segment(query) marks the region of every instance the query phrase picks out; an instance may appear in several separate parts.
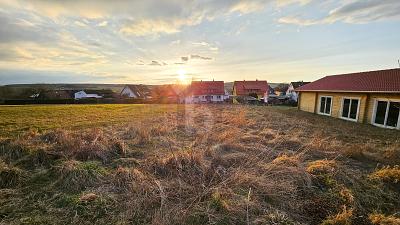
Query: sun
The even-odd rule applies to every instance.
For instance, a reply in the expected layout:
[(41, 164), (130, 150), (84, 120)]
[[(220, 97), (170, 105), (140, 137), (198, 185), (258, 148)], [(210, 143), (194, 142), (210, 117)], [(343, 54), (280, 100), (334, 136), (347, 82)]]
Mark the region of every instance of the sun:
[(178, 78), (181, 84), (182, 83), (188, 83), (188, 78), (186, 74), (186, 71), (182, 69), (180, 69), (176, 72), (178, 73)]

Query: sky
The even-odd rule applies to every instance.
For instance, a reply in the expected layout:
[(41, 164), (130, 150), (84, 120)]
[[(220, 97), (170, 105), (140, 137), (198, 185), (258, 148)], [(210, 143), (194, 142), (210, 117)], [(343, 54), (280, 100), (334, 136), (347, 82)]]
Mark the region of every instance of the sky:
[(0, 84), (37, 83), (140, 83), (148, 84), (182, 83), (194, 80), (223, 80), (227, 82), (238, 80), (266, 80), (270, 82), (312, 81), (327, 75), (393, 68), (399, 67), (400, 49), (400, 0), (394, 0), (197, 0), (57, 0), (0, 0)]

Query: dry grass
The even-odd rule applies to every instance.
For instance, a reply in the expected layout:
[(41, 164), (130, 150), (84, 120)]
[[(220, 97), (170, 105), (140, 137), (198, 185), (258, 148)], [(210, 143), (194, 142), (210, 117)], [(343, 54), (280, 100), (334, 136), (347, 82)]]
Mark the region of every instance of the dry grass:
[(316, 175), (320, 175), (331, 174), (335, 172), (336, 168), (336, 162), (333, 160), (327, 160), (323, 159), (325, 160), (317, 160), (312, 162), (308, 164), (307, 171), (308, 172), (311, 174)]
[(323, 221), (322, 221), (321, 225), (351, 225), (351, 218), (353, 215), (353, 210), (351, 209), (346, 209), (346, 207), (343, 207), (343, 210), (339, 213), (334, 216), (330, 216), (330, 217)]
[[(292, 109), (267, 107), (198, 105), (176, 107), (176, 111), (166, 110), (161, 114), (162, 106), (150, 106), (142, 112), (156, 111), (158, 116), (150, 118), (135, 111), (135, 121), (122, 118), (127, 112), (112, 112), (123, 124), (110, 123), (103, 126), (94, 125), (83, 129), (69, 129), (31, 130), (23, 135), (15, 136), (11, 135), (0, 142), (0, 224), (211, 224), (285, 224), (289, 225), (314, 224), (388, 224), (398, 218), (376, 215), (368, 220), (368, 215), (377, 211), (387, 215), (394, 215), (400, 207), (400, 193), (398, 188), (396, 172), (398, 173), (400, 137), (398, 131), (386, 130), (296, 111)], [(107, 115), (97, 115), (104, 119)], [(383, 169), (375, 171), (378, 166)]]
[(387, 166), (385, 167), (380, 169), (376, 171), (369, 176), (372, 179), (381, 180), (387, 182), (393, 183), (397, 183), (400, 182), (400, 168), (399, 166), (389, 167), (391, 166)]
[(386, 216), (382, 214), (373, 213), (375, 214), (369, 214), (369, 218), (372, 223), (372, 224), (377, 225), (396, 225), (400, 224), (400, 218), (393, 216)]

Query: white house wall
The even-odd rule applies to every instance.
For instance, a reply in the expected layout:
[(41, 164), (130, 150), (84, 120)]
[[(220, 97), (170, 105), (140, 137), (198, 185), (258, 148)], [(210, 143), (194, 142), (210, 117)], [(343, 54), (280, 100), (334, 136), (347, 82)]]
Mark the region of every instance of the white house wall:
[[(191, 104), (192, 103), (204, 103), (208, 102), (207, 97), (207, 96), (211, 96), (210, 102), (225, 102), (223, 101), (230, 97), (229, 96), (223, 95), (198, 95), (194, 96), (189, 96), (185, 98), (185, 103)], [(220, 98), (217, 97), (220, 96)]]

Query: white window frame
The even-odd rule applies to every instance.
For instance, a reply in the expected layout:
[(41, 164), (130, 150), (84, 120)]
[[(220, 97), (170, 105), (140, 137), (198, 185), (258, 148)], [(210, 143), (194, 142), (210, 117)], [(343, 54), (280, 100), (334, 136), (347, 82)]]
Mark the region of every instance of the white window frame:
[[(359, 113), (361, 102), (361, 97), (348, 97), (344, 96), (346, 97), (342, 97), (341, 105), (341, 109), (339, 113), (340, 113), (339, 118), (350, 121), (357, 122), (359, 118)], [(351, 106), (352, 102), (351, 100), (358, 100), (358, 105), (357, 110), (356, 119), (354, 119), (347, 117), (343, 117), (342, 114), (343, 116), (344, 103), (345, 99), (349, 99), (350, 101), (348, 116), (350, 115)]]
[(400, 131), (400, 113), (399, 116), (397, 124), (397, 127), (393, 127), (389, 126), (375, 123), (377, 107), (378, 105), (378, 101), (384, 101), (388, 103), (386, 107), (386, 112), (384, 122), (385, 125), (387, 123), (388, 112), (389, 113), (390, 102), (400, 102), (400, 99), (392, 99), (382, 98), (378, 98), (374, 100), (374, 105), (373, 112), (371, 120), (371, 124), (375, 126), (384, 128), (393, 129), (399, 129)]
[[(332, 114), (333, 108), (332, 110), (333, 102), (333, 96), (319, 96), (318, 106), (317, 110), (318, 114), (327, 116), (331, 116)], [(322, 97), (329, 98), (331, 98), (330, 111), (330, 113), (329, 114), (325, 113), (322, 113), (320, 112), (321, 102)], [(326, 101), (325, 103), (325, 109), (326, 107)]]

